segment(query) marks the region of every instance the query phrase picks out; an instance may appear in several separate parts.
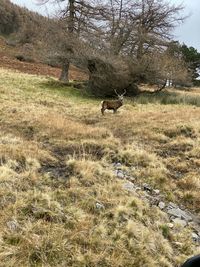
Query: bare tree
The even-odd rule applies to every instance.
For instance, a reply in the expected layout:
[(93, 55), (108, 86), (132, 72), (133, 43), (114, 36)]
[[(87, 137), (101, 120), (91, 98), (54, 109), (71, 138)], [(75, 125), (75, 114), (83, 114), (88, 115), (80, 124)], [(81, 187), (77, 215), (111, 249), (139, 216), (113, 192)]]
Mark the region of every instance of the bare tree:
[(106, 15), (104, 17), (107, 21), (105, 32), (105, 36), (106, 40), (109, 44), (110, 50), (115, 54), (127, 54), (135, 56), (139, 59), (148, 51), (158, 46), (162, 46), (172, 38), (172, 29), (185, 19), (181, 14), (183, 7), (182, 5), (173, 5), (169, 2), (165, 0), (142, 0), (140, 1), (136, 0), (132, 1), (128, 0), (108, 0), (104, 7)]
[[(67, 1), (60, 0), (56, 0), (53, 2), (65, 2), (66, 4), (64, 9), (59, 12), (59, 25), (61, 25), (60, 29), (57, 28), (58, 32), (54, 34), (53, 39), (55, 43), (51, 45), (55, 48), (55, 44), (57, 44), (57, 58), (62, 67), (62, 70), (60, 78), (61, 81), (67, 82), (68, 78), (69, 66), (73, 59), (77, 59), (77, 56), (80, 55), (80, 50), (78, 51), (77, 47), (81, 47), (83, 48), (87, 42), (88, 33), (89, 34), (94, 36), (98, 28), (95, 24), (95, 20), (100, 18), (98, 5), (95, 8), (95, 1), (73, 0), (65, 0)], [(38, 0), (38, 2), (42, 4), (49, 2), (51, 0)], [(82, 46), (80, 44), (82, 41)]]
[(180, 12), (183, 10), (183, 6), (179, 5), (175, 6), (166, 1), (162, 0), (142, 0), (138, 5), (137, 9), (135, 10), (133, 15), (137, 17), (137, 24), (135, 38), (136, 55), (139, 60), (146, 52), (147, 52), (155, 47), (161, 47), (166, 45), (172, 37), (172, 31), (175, 26), (184, 20), (184, 16), (180, 16)]
[[(95, 0), (69, 0), (67, 1), (57, 0), (57, 2), (66, 2), (64, 10), (60, 14), (60, 21), (62, 21), (62, 32), (54, 34), (54, 46), (57, 45), (57, 55), (62, 66), (61, 80), (68, 81), (68, 74), (69, 64), (75, 60), (80, 56), (87, 58), (88, 62), (88, 68), (90, 72), (90, 87), (93, 87), (92, 93), (105, 94), (105, 89), (110, 87), (112, 91), (116, 85), (112, 80), (114, 74), (118, 85), (118, 90), (124, 90), (122, 87), (131, 85), (131, 90), (137, 87), (132, 86), (134, 82), (146, 82), (157, 81), (165, 78), (166, 73), (171, 72), (170, 64), (166, 64), (159, 62), (160, 68), (154, 61), (154, 55), (160, 55), (164, 59), (164, 54), (172, 37), (171, 32), (174, 27), (184, 19), (179, 13), (184, 9), (181, 5), (173, 5), (169, 2), (165, 0), (107, 0), (103, 1)], [(113, 74), (108, 76), (108, 70)], [(164, 64), (165, 68), (161, 67)], [(80, 47), (82, 51), (80, 54)]]

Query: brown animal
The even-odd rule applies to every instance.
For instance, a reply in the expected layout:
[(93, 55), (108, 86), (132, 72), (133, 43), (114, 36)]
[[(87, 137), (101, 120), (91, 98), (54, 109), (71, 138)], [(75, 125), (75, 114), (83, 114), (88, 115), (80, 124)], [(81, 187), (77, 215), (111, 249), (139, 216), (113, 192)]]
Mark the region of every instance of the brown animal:
[(116, 90), (115, 91), (115, 92), (118, 97), (118, 99), (116, 100), (105, 100), (101, 102), (101, 111), (102, 115), (104, 115), (104, 111), (107, 109), (109, 110), (113, 110), (113, 113), (116, 113), (117, 109), (121, 107), (123, 104), (123, 97), (126, 93), (126, 90), (124, 90), (124, 93), (120, 95), (118, 94)]

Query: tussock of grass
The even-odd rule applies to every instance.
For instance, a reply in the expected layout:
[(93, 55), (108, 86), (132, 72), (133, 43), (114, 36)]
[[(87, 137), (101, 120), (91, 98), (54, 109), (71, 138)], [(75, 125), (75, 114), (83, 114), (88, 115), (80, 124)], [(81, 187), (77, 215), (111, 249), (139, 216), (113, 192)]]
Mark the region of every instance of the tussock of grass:
[(174, 105), (178, 105), (182, 104), (187, 105), (193, 105), (199, 107), (200, 107), (200, 96), (198, 95), (191, 94), (187, 92), (180, 92), (178, 91), (174, 92), (168, 91), (164, 91), (156, 94), (146, 95), (139, 95), (135, 100), (136, 103), (145, 104), (151, 103), (158, 104), (156, 103), (167, 105), (171, 104)]
[(54, 137), (59, 135), (60, 137), (62, 134), (63, 138), (70, 140), (85, 138), (93, 138), (97, 139), (106, 138), (111, 136), (111, 133), (107, 130), (102, 128), (96, 127), (92, 127), (79, 122), (74, 121), (69, 118), (62, 118), (64, 117), (58, 114), (45, 114), (43, 118), (39, 118), (39, 122), (41, 122), (41, 127), (44, 127), (44, 131), (47, 130), (49, 134), (49, 132), (51, 132), (51, 136)]
[[(136, 193), (125, 192), (122, 186), (123, 181), (117, 180), (113, 173), (113, 163), (121, 162), (124, 169), (136, 178), (137, 183), (149, 182), (155, 187), (160, 189), (165, 196), (176, 202), (180, 201), (198, 212), (200, 205), (198, 198), (199, 190), (199, 177), (197, 173), (200, 165), (198, 147), (200, 130), (199, 123), (199, 110), (183, 106), (161, 106), (157, 104), (139, 105), (126, 104), (114, 115), (108, 112), (104, 117), (101, 116), (98, 102), (71, 88), (62, 86), (45, 78), (21, 74), (0, 70), (0, 96), (2, 100), (0, 111), (1, 126), (0, 131), (0, 204), (1, 211), (0, 222), (0, 259), (2, 267), (21, 266), (65, 266), (80, 267), (85, 266), (120, 267), (124, 266), (151, 267), (159, 266), (166, 267), (178, 266), (189, 256), (198, 252), (190, 237), (191, 233), (176, 226), (172, 229), (168, 227), (169, 220), (166, 215), (155, 206), (151, 206)], [(176, 181), (175, 177), (180, 171), (181, 175)]]
[(181, 125), (179, 126), (175, 126), (170, 128), (165, 131), (165, 133), (168, 137), (173, 138), (177, 136), (183, 136), (193, 138), (197, 137), (196, 136), (195, 131), (192, 126), (186, 125)]

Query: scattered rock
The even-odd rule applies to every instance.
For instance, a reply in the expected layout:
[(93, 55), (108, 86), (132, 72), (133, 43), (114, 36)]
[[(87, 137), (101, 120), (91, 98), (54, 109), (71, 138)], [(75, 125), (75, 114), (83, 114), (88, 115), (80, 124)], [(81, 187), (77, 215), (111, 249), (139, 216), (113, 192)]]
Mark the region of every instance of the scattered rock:
[(174, 224), (172, 223), (167, 223), (167, 225), (171, 230), (174, 226)]
[(128, 191), (132, 192), (136, 190), (135, 185), (133, 183), (129, 182), (128, 182), (124, 184), (123, 183), (123, 188)]
[(100, 210), (103, 209), (105, 209), (105, 206), (102, 204), (98, 202), (96, 204), (96, 208)]
[(158, 207), (162, 210), (166, 207), (165, 203), (161, 201), (160, 203), (159, 201)]
[(187, 226), (187, 222), (184, 220), (182, 220), (178, 218), (172, 220), (174, 223), (183, 227), (186, 227)]
[(192, 235), (192, 239), (195, 243), (196, 242), (200, 243), (200, 236), (197, 234), (193, 232)]
[(118, 163), (115, 163), (113, 164), (115, 168), (119, 169), (123, 166), (122, 165), (119, 161)]
[[(176, 204), (172, 202), (166, 203), (162, 201), (163, 197), (158, 189), (153, 189), (149, 184), (145, 183), (140, 186), (136, 183), (136, 179), (133, 177), (126, 171), (122, 169), (122, 164), (118, 162), (113, 164), (114, 168), (114, 174), (117, 178), (122, 179), (126, 181), (123, 185), (123, 189), (133, 193), (139, 194), (140, 198), (145, 200), (149, 202), (149, 204), (158, 206), (159, 208), (169, 216), (171, 223), (167, 223), (167, 225), (170, 229), (174, 228), (174, 225), (178, 225), (182, 227), (188, 227), (194, 231), (192, 234), (192, 240), (197, 243), (200, 243), (200, 231), (199, 222), (195, 221), (195, 217), (188, 211), (182, 209)], [(103, 209), (105, 208), (102, 204), (98, 203), (96, 205), (98, 209)], [(176, 242), (175, 246), (182, 246), (182, 243)], [(136, 192), (139, 191), (139, 193)], [(122, 219), (125, 220), (125, 218)]]
[(172, 202), (169, 202), (168, 207), (170, 209), (174, 208), (178, 208), (178, 206)]
[(174, 216), (175, 218), (179, 218), (184, 220), (188, 222), (191, 221), (192, 221), (192, 217), (187, 213), (179, 208), (173, 208), (169, 209), (168, 207), (167, 212), (168, 214)]
[(157, 190), (153, 190), (153, 194), (154, 192), (157, 196), (158, 195), (160, 194), (160, 190), (156, 189)]
[(135, 188), (136, 192), (138, 190), (141, 190), (141, 187), (136, 185)]
[(9, 230), (14, 231), (16, 231), (19, 227), (19, 225), (17, 221), (15, 220), (11, 221), (9, 221), (6, 223)]
[(124, 179), (125, 177), (124, 173), (120, 170), (118, 170), (117, 173), (117, 177), (121, 179)]

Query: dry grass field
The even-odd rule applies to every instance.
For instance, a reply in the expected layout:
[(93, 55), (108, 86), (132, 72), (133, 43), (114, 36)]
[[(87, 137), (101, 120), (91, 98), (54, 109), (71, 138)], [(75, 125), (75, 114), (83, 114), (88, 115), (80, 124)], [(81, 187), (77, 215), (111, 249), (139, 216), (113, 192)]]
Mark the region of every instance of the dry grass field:
[(172, 229), (168, 227), (169, 219), (159, 208), (150, 205), (135, 193), (125, 191), (122, 186), (123, 182), (113, 175), (113, 163), (118, 162), (123, 163), (123, 168), (129, 170), (137, 184), (148, 183), (162, 192), (168, 201), (180, 204), (200, 215), (200, 201), (199, 196), (200, 180), (200, 94), (197, 89), (193, 92), (169, 91), (156, 96), (141, 96), (134, 100), (125, 99), (125, 104), (116, 115), (108, 112), (102, 117), (100, 113), (100, 100), (95, 100), (79, 90), (63, 86), (52, 79), (0, 69), (0, 209), (0, 267), (25, 267), (32, 266), (51, 267), (177, 267), (188, 257), (200, 251), (192, 241), (190, 230), (179, 226)]

